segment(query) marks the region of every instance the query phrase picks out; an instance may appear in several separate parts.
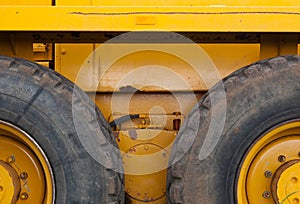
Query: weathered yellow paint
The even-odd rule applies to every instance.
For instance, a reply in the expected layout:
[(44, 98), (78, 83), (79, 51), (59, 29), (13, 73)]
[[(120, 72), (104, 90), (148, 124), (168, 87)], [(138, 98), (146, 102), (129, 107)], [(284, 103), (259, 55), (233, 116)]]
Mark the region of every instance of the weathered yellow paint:
[(15, 57), (19, 57), (24, 58), (29, 60), (33, 60), (33, 39), (31, 34), (29, 33), (10, 33), (4, 32), (6, 33), (0, 33), (0, 54), (3, 55)]
[[(90, 58), (91, 67), (87, 69), (82, 68), (85, 61), (88, 57), (100, 44), (56, 44), (56, 70), (74, 82), (79, 83), (80, 87), (87, 91), (94, 91), (109, 92), (118, 91), (120, 87), (132, 86), (137, 89), (144, 91), (206, 91), (208, 87), (208, 81), (216, 79), (202, 78), (207, 72), (204, 67), (200, 66), (200, 70), (197, 72), (196, 67), (192, 67), (190, 62), (186, 61), (186, 58), (159, 51), (151, 51), (147, 50), (147, 44), (144, 51), (129, 53), (125, 56), (121, 56), (116, 62), (112, 62), (112, 67), (103, 67), (98, 65), (101, 60), (101, 56), (97, 56), (97, 50), (94, 58), (93, 54)], [(207, 55), (206, 59), (193, 58), (194, 64), (200, 64), (204, 60), (210, 60), (215, 64), (215, 68), (219, 75), (219, 80), (241, 67), (253, 62), (259, 60), (259, 44), (198, 44), (202, 51)], [(151, 70), (155, 68), (168, 72), (168, 75), (160, 75), (164, 79), (160, 81), (148, 78)], [(187, 55), (193, 55), (192, 50), (183, 47), (184, 51)], [(138, 71), (146, 67), (149, 68), (146, 75), (141, 74), (146, 72), (139, 73)], [(85, 77), (83, 81), (85, 83), (80, 83), (80, 77)], [(157, 44), (157, 50), (161, 47), (166, 46)], [(156, 86), (152, 86), (154, 81), (157, 83)], [(119, 45), (120, 49), (126, 45)], [(178, 45), (173, 44), (174, 47)], [(107, 69), (105, 73), (102, 72)], [(188, 88), (185, 84), (189, 85)], [(168, 50), (172, 50), (172, 47)]]
[(208, 6), (212, 5), (227, 6), (300, 6), (299, 1), (295, 0), (269, 0), (265, 1), (255, 0), (217, 0), (202, 1), (196, 0), (143, 0), (138, 1), (134, 0), (129, 0), (125, 1), (121, 0), (56, 0), (56, 5), (70, 5), (93, 6)]
[(260, 57), (261, 59), (265, 59), (273, 57), (282, 55), (297, 54), (298, 50), (298, 48), (299, 34), (286, 34), (288, 33), (283, 34), (279, 34), (273, 35), (269, 33), (267, 33), (261, 35)]
[(200, 44), (200, 45), (208, 55), (214, 63), (220, 75), (222, 79), (238, 69), (250, 64), (259, 60), (260, 44), (254, 44), (248, 43), (250, 44), (228, 43), (224, 44), (220, 43), (216, 44)]
[(43, 44), (45, 43), (34, 43), (33, 45), (34, 61), (48, 61), (53, 60), (53, 44), (51, 43)]
[[(172, 143), (176, 135), (177, 131), (173, 131), (173, 119), (178, 118), (182, 121), (185, 116), (190, 110), (201, 95), (199, 93), (197, 98), (193, 100), (193, 93), (161, 93), (154, 92), (148, 93), (143, 92), (133, 94), (127, 93), (99, 93), (95, 95), (89, 94), (96, 102), (109, 122), (123, 115), (129, 114), (139, 114), (144, 113), (143, 118), (138, 119), (132, 123), (130, 121), (122, 123), (121, 130), (117, 130), (115, 133), (116, 140), (120, 148), (122, 157), (125, 174), (125, 189), (127, 197), (133, 204), (143, 203), (160, 204), (165, 203), (165, 195), (166, 169), (171, 148)], [(178, 112), (183, 111), (182, 115), (173, 114), (173, 112)], [(128, 113), (126, 112), (127, 102), (129, 98), (128, 109)], [(113, 111), (117, 111), (112, 115)], [(183, 106), (183, 109), (179, 106)]]
[(20, 6), (24, 6), (33, 5), (37, 6), (38, 4), (39, 6), (46, 5), (50, 5), (48, 6), (52, 5), (52, 0), (4, 0), (0, 1), (0, 7), (1, 5), (5, 5), (12, 6), (10, 5)]
[(142, 203), (146, 202), (152, 204), (165, 203), (166, 181), (166, 174), (170, 151), (171, 149), (172, 143), (177, 133), (176, 131), (166, 131), (162, 129), (137, 129), (134, 133), (136, 134), (136, 138), (132, 138), (130, 130), (126, 130), (118, 132), (117, 141), (121, 151), (125, 175), (125, 190), (127, 195), (132, 202), (133, 203)]
[[(107, 6), (100, 7), (69, 6), (0, 6), (0, 12), (5, 19), (9, 19), (1, 23), (0, 31), (146, 31), (182, 31), (189, 32), (193, 31), (200, 32), (299, 32), (300, 26), (298, 23), (300, 19), (300, 6), (280, 6), (276, 7), (268, 6), (247, 7), (239, 6), (238, 7), (230, 6), (223, 7), (217, 6), (167, 6), (155, 7), (145, 6), (146, 7)], [(141, 18), (150, 19), (152, 23), (146, 22), (143, 24), (139, 24)], [(42, 15), (43, 22), (36, 20), (41, 19)]]
[(55, 47), (55, 70), (74, 82), (76, 81), (77, 75), (80, 70), (81, 66), (84, 62), (89, 54), (94, 50), (94, 44), (56, 44)]
[(97, 92), (99, 93), (88, 93), (91, 99), (93, 99), (102, 112), (105, 118), (109, 119), (113, 113), (128, 114), (128, 113), (133, 114), (150, 113), (153, 107), (161, 107), (166, 113), (171, 114), (175, 112), (181, 112), (185, 117), (193, 107), (198, 100), (202, 97), (205, 92), (195, 92), (197, 93), (188, 92), (166, 93), (157, 92), (145, 93), (146, 92), (135, 93), (130, 99), (128, 107), (128, 112), (124, 111), (127, 107), (122, 102), (129, 98), (131, 94), (121, 94), (103, 93)]

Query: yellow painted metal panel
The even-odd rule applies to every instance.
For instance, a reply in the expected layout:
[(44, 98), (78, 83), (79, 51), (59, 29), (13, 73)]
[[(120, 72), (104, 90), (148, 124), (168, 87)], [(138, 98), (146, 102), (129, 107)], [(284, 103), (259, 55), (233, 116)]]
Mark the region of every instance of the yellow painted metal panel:
[(34, 43), (33, 45), (33, 49), (34, 61), (49, 61), (53, 59), (53, 55), (52, 57), (53, 51), (52, 53), (53, 47), (52, 49), (53, 45), (51, 43), (47, 44), (41, 43)]
[(288, 33), (282, 34), (274, 34), (266, 33), (261, 35), (261, 40), (260, 45), (261, 43), (260, 52), (260, 57), (261, 59), (265, 59), (282, 55), (289, 55), (293, 54), (293, 55), (297, 54), (297, 46), (299, 39), (299, 34), (286, 34)]
[[(56, 70), (74, 82), (82, 82), (77, 79), (79, 70), (84, 76), (83, 84), (78, 84), (86, 91), (94, 91), (89, 88), (99, 86), (97, 90), (105, 92), (112, 92), (118, 90), (119, 85), (126, 86), (136, 86), (135, 88), (145, 91), (160, 91), (164, 90), (175, 91), (184, 90), (188, 91), (185, 86), (178, 82), (174, 86), (174, 79), (172, 74), (177, 73), (183, 81), (189, 84), (191, 90), (207, 90), (207, 86), (195, 71), (185, 62), (169, 53), (163, 53), (152, 51), (147, 51), (132, 53), (121, 58), (112, 64), (103, 76), (98, 75), (104, 71), (99, 67), (97, 62), (102, 59), (100, 57), (91, 61), (95, 64), (88, 69), (82, 69), (82, 65), (92, 51), (96, 48), (96, 44), (56, 44)], [(213, 62), (219, 73), (221, 78), (226, 76), (241, 67), (259, 60), (260, 44), (200, 44), (200, 46), (206, 54)], [(157, 86), (148, 86), (146, 78), (151, 75), (150, 69), (155, 65), (157, 68), (162, 67), (173, 70), (174, 72), (168, 72), (168, 75), (163, 76), (164, 80)], [(145, 74), (141, 70), (146, 66), (150, 67), (145, 79), (145, 84), (136, 84), (144, 80)], [(95, 85), (89, 86), (94, 79)], [(159, 82), (160, 77), (157, 77), (157, 81)], [(206, 81), (211, 79), (206, 78)], [(91, 76), (89, 79), (87, 76)], [(137, 76), (139, 78), (133, 78)]]
[[(25, 7), (0, 6), (0, 12), (5, 20), (1, 24), (0, 31), (102, 31), (139, 31), (152, 30), (171, 31), (224, 32), (300, 32), (300, 7), (202, 7), (76, 7), (72, 6), (64, 7), (59, 6), (55, 7), (46, 6), (34, 7), (29, 6)], [(141, 23), (141, 18), (145, 19), (145, 23)], [(146, 21), (150, 19), (151, 23)], [(42, 18), (42, 21), (37, 20)]]
[(140, 1), (132, 0), (76, 0), (56, 0), (56, 5), (73, 5), (96, 6), (208, 6), (213, 5), (236, 6), (300, 6), (300, 2), (297, 0), (267, 0), (263, 1), (259, 0), (210, 0), (206, 1), (192, 0), (138, 0)]
[(161, 204), (166, 202), (166, 176), (169, 157), (173, 141), (177, 135), (177, 131), (166, 131), (162, 129), (137, 129), (135, 132), (137, 138), (133, 139), (130, 136), (130, 130), (125, 130), (115, 133), (119, 135), (117, 142), (121, 152), (125, 176), (125, 188), (127, 199), (131, 200), (130, 204), (140, 204), (144, 203), (153, 204)]
[[(157, 46), (166, 49), (159, 50), (147, 50), (137, 51), (130, 53), (125, 53), (128, 55), (122, 56), (117, 56), (119, 57), (99, 79), (99, 91), (112, 91), (121, 89), (127, 87), (132, 87), (141, 91), (168, 91), (207, 90), (207, 85), (198, 73), (203, 73), (204, 73), (206, 69), (199, 65), (199, 71), (197, 72), (191, 64), (200, 64), (204, 66), (203, 63), (199, 63), (193, 58), (185, 58), (185, 56), (177, 56), (172, 53), (162, 52), (168, 50), (168, 45), (161, 44)], [(190, 50), (182, 46), (181, 48), (192, 57), (194, 49)], [(123, 45), (120, 45), (114, 49), (124, 49)], [(197, 59), (206, 62), (209, 58)], [(144, 49), (148, 49), (147, 45), (144, 45)], [(98, 56), (94, 57), (97, 61)], [(98, 64), (94, 65), (97, 66), (101, 68)], [(124, 46), (130, 46), (129, 44)], [(101, 61), (101, 56), (99, 58)]]
[[(130, 99), (129, 108), (129, 113), (131, 114), (150, 113), (154, 106), (160, 107), (167, 113), (181, 112), (182, 115), (186, 116), (191, 110), (194, 106), (197, 101), (203, 96), (205, 92), (179, 92), (173, 93), (151, 92), (153, 93), (138, 92), (133, 95)], [(124, 107), (124, 100), (126, 101), (130, 95), (131, 94), (116, 95), (112, 93), (102, 93), (98, 92), (96, 95), (93, 93), (87, 93), (95, 102), (100, 109), (107, 121), (114, 112), (115, 114), (115, 107), (112, 106), (119, 106), (122, 110)], [(117, 104), (112, 103), (113, 99)], [(182, 107), (179, 107), (181, 103)], [(126, 112), (123, 113), (126, 114)]]
[(0, 5), (50, 5), (52, 4), (52, 0), (1, 0), (0, 3)]
[(93, 51), (93, 44), (56, 44), (55, 49), (56, 55), (55, 66), (55, 70), (59, 72), (67, 78), (73, 81), (74, 83), (76, 80), (77, 74), (81, 67), (81, 65), (87, 57), (87, 55)]
[(260, 45), (258, 44), (202, 44), (200, 45), (212, 60), (213, 61), (221, 76), (223, 78), (242, 67), (257, 61), (259, 60), (259, 55)]
[(24, 58), (29, 60), (33, 60), (33, 42), (32, 35), (29, 34), (31, 33), (8, 33), (4, 32), (6, 33), (0, 33), (0, 55), (10, 56), (15, 57), (19, 57)]

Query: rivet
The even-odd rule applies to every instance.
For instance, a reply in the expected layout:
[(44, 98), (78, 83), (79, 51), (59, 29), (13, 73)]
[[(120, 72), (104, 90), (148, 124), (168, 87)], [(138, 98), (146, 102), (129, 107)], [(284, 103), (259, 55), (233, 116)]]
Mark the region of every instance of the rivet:
[(266, 190), (267, 191), (264, 191), (262, 195), (263, 197), (264, 198), (269, 199), (271, 197), (271, 193), (270, 192)]
[(299, 204), (299, 198), (293, 198), (293, 204)]
[(20, 195), (20, 199), (23, 200), (27, 200), (29, 196), (28, 195), (27, 193), (23, 193)]
[(144, 146), (144, 150), (149, 150), (149, 147), (146, 143)]
[(291, 180), (292, 183), (295, 184), (298, 182), (298, 178), (296, 177), (292, 177)]

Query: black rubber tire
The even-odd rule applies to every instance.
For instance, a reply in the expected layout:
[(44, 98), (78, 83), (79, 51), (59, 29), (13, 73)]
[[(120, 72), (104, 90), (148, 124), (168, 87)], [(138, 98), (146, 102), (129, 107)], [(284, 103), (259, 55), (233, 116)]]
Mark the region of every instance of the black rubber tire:
[[(110, 128), (108, 123), (86, 94), (68, 80), (54, 71), (31, 62), (21, 59), (0, 56), (0, 120), (13, 124), (29, 134), (40, 146), (48, 158), (54, 174), (56, 192), (55, 203), (104, 203), (115, 204), (124, 202), (123, 176), (115, 171), (121, 169), (120, 157)], [(104, 158), (107, 164), (106, 167), (102, 165), (88, 153), (83, 145), (78, 132), (87, 139), (94, 138), (93, 143), (100, 153), (99, 157)], [(81, 116), (74, 117), (72, 110), (74, 103)]]
[[(243, 68), (235, 72), (213, 87), (199, 102), (187, 118), (175, 141), (171, 155), (170, 164), (174, 164), (168, 170), (167, 192), (168, 198), (168, 203), (178, 203), (191, 204), (195, 203), (208, 204), (230, 204), (237, 203), (236, 198), (236, 180), (239, 173), (240, 164), (248, 148), (261, 136), (267, 131), (279, 124), (292, 120), (300, 119), (300, 56), (284, 56), (258, 62)], [(206, 157), (199, 157), (200, 150), (207, 144), (204, 142), (212, 120), (212, 107), (219, 113), (214, 116), (216, 120), (225, 113), (225, 122), (219, 138), (216, 143), (211, 149), (211, 153)], [(221, 95), (223, 90), (225, 94), (225, 99), (212, 103), (211, 100), (211, 95)], [(199, 125), (195, 127), (195, 121), (200, 121)]]

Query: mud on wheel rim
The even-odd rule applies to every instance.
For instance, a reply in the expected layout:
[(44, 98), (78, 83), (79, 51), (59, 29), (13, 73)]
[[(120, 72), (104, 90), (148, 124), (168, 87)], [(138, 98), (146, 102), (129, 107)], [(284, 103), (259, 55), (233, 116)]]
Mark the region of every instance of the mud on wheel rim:
[(54, 203), (55, 193), (55, 189), (53, 175), (50, 165), (45, 154), (36, 142), (25, 132), (10, 123), (0, 120), (0, 198), (0, 203), (39, 203), (50, 204)]
[(280, 203), (300, 203), (300, 125), (300, 121), (291, 121), (277, 126), (259, 138), (249, 149), (245, 156), (241, 165), (236, 188), (237, 188), (237, 199), (238, 203), (263, 203), (267, 204)]

